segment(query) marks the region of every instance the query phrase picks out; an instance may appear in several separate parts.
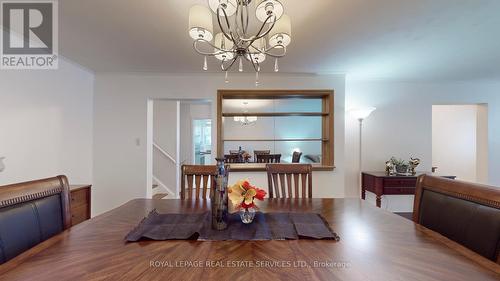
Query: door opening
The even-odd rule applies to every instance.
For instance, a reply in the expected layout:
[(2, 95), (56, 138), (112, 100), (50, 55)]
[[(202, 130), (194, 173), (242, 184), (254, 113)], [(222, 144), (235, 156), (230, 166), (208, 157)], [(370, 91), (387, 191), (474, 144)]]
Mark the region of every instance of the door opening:
[(455, 175), (458, 179), (472, 182), (487, 183), (488, 179), (488, 107), (484, 104), (474, 104), (472, 105), (434, 105), (432, 109), (432, 158), (433, 170), (440, 175)]
[(194, 157), (193, 161), (195, 165), (204, 165), (210, 161), (212, 153), (212, 134), (211, 136), (212, 128), (212, 119), (194, 119), (193, 122), (193, 130), (192, 134), (193, 152)]
[(212, 151), (212, 105), (210, 101), (204, 100), (190, 100), (157, 99), (148, 101), (147, 136), (147, 188), (146, 197), (151, 198), (174, 199), (179, 197), (181, 173), (181, 165), (188, 164), (208, 165), (212, 163), (211, 155)]

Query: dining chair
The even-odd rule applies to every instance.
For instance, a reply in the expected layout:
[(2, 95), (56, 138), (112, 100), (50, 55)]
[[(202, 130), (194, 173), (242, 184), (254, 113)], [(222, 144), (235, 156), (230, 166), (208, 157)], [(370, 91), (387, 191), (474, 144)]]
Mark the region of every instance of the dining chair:
[(308, 164), (267, 164), (266, 166), (268, 181), (269, 198), (273, 198), (312, 198), (312, 165)]
[(456, 248), (468, 252), (472, 251), (481, 256), (500, 264), (500, 190), (494, 187), (426, 175), (418, 177), (414, 203), (413, 221), (454, 241)]
[(302, 152), (300, 152), (294, 151), (292, 157), (292, 163), (300, 163), (301, 155), (302, 157)]
[(217, 167), (214, 165), (182, 165), (181, 170), (181, 189), (180, 193), (181, 199), (207, 199), (207, 192), (210, 188), (210, 192), (209, 196), (212, 196), (215, 185), (215, 178), (217, 174)]
[(242, 157), (239, 156), (241, 155), (235, 154), (225, 154), (224, 157), (224, 162), (227, 163), (243, 163)]
[(271, 151), (269, 150), (254, 150), (254, 158), (256, 162), (257, 160), (257, 155), (269, 155)]
[(71, 227), (70, 200), (70, 194), (68, 181), (65, 176), (58, 176), (56, 177), (8, 185), (0, 187), (0, 264), (7, 262), (25, 251), (61, 232)]
[(281, 154), (257, 154), (256, 157), (257, 157), (256, 160), (257, 163), (280, 163), (281, 159)]

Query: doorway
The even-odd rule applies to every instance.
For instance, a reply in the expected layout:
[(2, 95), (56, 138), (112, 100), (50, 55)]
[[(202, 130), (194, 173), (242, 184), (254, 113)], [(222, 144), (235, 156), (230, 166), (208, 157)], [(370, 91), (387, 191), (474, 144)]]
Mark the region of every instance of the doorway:
[(193, 152), (194, 157), (193, 161), (195, 165), (205, 165), (211, 161), (212, 149), (212, 119), (194, 119), (193, 122), (193, 130), (192, 134)]
[(148, 101), (147, 110), (147, 194), (147, 198), (175, 199), (179, 197), (181, 177), (181, 166), (185, 164), (190, 165), (194, 164), (205, 165), (211, 164), (212, 143), (212, 101), (203, 100), (152, 99)]
[(432, 108), (432, 163), (436, 174), (443, 175), (457, 176), (457, 179), (472, 182), (487, 183), (488, 179), (488, 108), (486, 104), (472, 104), (470, 105), (434, 105)]

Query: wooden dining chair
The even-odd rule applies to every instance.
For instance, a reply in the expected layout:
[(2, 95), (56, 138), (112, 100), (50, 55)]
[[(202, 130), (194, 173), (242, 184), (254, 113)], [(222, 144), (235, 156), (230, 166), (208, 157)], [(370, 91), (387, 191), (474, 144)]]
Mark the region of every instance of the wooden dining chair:
[(256, 162), (259, 163), (280, 163), (281, 159), (281, 154), (257, 154)]
[(312, 198), (312, 165), (308, 164), (267, 164), (266, 166), (268, 181), (269, 198), (273, 198)]
[(20, 183), (3, 186), (0, 186), (0, 264), (7, 262), (23, 252), (71, 227), (72, 223), (70, 193), (68, 181), (65, 175), (56, 177)]
[(215, 185), (215, 178), (217, 174), (217, 167), (214, 165), (182, 165), (181, 171), (182, 171), (181, 185), (181, 189), (180, 193), (181, 199), (207, 199), (207, 192), (209, 188), (210, 190), (209, 196), (212, 196)]
[(227, 163), (243, 163), (242, 157), (239, 156), (241, 155), (235, 154), (225, 154), (224, 157), (224, 162)]
[(301, 155), (302, 157), (302, 152), (300, 152), (294, 151), (292, 157), (292, 163), (300, 163)]
[(414, 203), (413, 221), (449, 239), (447, 244), (466, 255), (471, 257), (480, 256), (500, 264), (500, 190), (494, 187), (426, 175), (418, 177)]
[(269, 150), (254, 150), (254, 158), (256, 162), (257, 160), (257, 155), (269, 155), (271, 151)]

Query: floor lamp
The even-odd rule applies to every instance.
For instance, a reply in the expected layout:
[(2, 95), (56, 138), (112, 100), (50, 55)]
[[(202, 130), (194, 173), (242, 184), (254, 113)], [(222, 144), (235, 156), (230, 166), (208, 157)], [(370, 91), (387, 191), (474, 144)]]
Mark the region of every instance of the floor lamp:
[(349, 115), (351, 116), (359, 121), (359, 168), (358, 166), (359, 175), (358, 179), (359, 181), (358, 188), (361, 188), (361, 184), (362, 184), (361, 180), (362, 164), (362, 139), (363, 121), (370, 116), (372, 112), (376, 110), (376, 108), (374, 107), (365, 107), (363, 108), (356, 108), (349, 110), (348, 111)]

